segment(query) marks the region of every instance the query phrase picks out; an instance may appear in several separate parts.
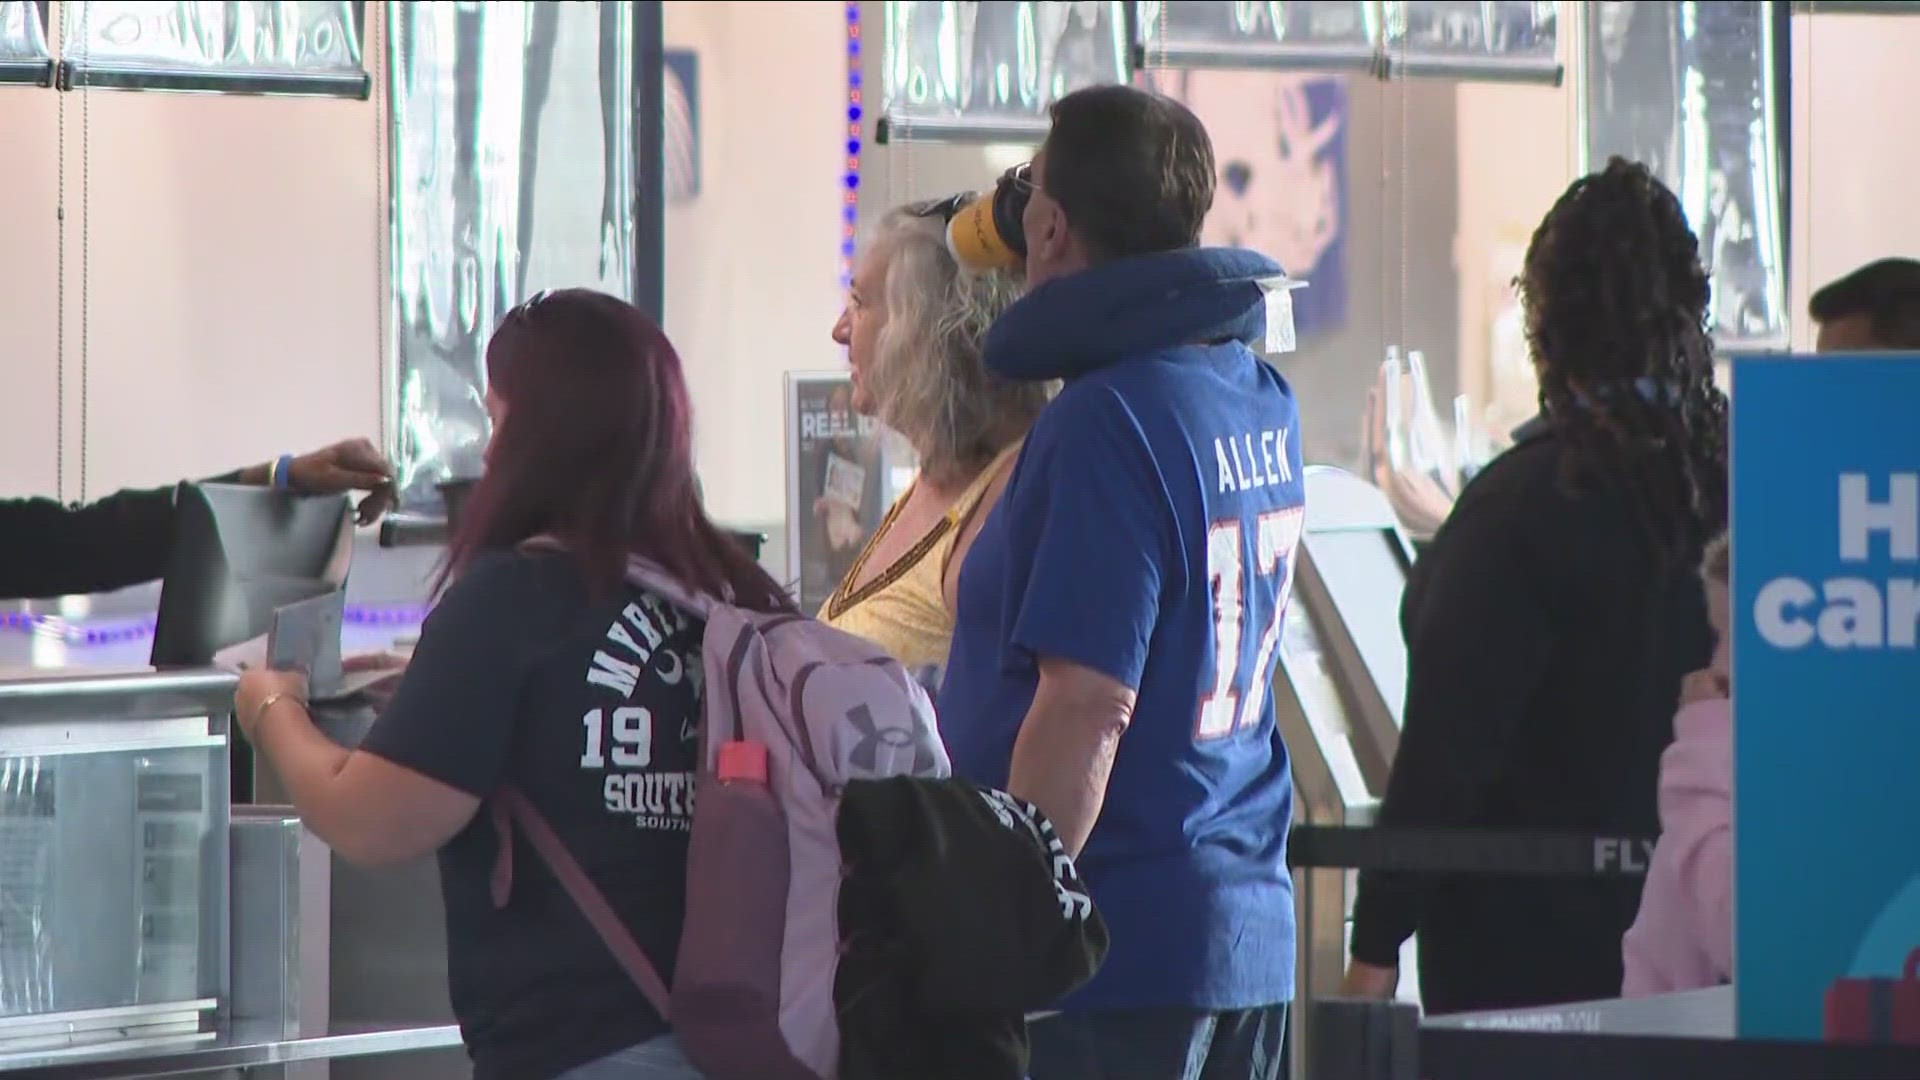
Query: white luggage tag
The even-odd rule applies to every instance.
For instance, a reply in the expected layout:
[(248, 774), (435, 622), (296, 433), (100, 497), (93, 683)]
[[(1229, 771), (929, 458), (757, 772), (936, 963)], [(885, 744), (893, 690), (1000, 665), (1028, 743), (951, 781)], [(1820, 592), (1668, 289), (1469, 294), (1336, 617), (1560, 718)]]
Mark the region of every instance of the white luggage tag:
[(1258, 283), (1265, 295), (1266, 317), (1265, 354), (1270, 355), (1289, 353), (1297, 348), (1291, 291), (1308, 286), (1308, 282), (1301, 279), (1293, 279), (1283, 275), (1262, 279)]

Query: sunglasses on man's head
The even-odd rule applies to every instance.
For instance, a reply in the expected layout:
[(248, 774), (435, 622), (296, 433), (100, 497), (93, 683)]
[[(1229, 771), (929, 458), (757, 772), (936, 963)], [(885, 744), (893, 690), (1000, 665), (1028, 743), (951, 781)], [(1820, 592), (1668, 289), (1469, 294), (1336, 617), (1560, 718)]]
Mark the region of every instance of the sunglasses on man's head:
[[(973, 192), (960, 192), (942, 199), (920, 203), (909, 208), (909, 213), (922, 218), (938, 217), (944, 222), (950, 223), (959, 212), (978, 196)], [(1009, 168), (1001, 177), (998, 186), (1007, 186), (1029, 196), (1037, 188), (1031, 176), (1032, 164), (1027, 162)]]
[(950, 223), (954, 218), (975, 196), (970, 192), (960, 192), (942, 199), (919, 203), (909, 207), (908, 212), (915, 217), (926, 218), (938, 218), (944, 223)]

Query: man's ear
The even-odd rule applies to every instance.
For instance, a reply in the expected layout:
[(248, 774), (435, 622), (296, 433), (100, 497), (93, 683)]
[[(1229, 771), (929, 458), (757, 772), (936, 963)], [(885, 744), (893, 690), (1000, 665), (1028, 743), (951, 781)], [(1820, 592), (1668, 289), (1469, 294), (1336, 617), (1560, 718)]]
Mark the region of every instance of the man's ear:
[(1040, 239), (1041, 250), (1048, 262), (1057, 264), (1061, 262), (1069, 252), (1069, 246), (1073, 243), (1064, 212), (1057, 204), (1047, 207), (1042, 228), (1042, 235)]

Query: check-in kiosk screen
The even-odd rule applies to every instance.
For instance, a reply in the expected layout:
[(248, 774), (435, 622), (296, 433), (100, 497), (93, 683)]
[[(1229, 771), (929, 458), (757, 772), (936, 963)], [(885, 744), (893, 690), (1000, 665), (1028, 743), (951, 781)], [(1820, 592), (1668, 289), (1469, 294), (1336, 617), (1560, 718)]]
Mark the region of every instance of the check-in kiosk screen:
[(1398, 619), (1407, 571), (1393, 534), (1384, 530), (1360, 529), (1307, 534), (1312, 560), (1397, 725), (1401, 720), (1407, 680), (1406, 655)]

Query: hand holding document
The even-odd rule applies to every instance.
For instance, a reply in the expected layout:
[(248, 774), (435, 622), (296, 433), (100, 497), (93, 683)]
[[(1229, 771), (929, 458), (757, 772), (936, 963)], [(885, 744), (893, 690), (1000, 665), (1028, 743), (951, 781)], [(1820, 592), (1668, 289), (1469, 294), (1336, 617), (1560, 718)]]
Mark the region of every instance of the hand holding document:
[(390, 652), (366, 654), (342, 660), (340, 640), (343, 595), (337, 591), (277, 608), (269, 633), (221, 651), (214, 657), (215, 665), (239, 672), (257, 668), (307, 673), (313, 702), (340, 700), (364, 694), (382, 700), (406, 665), (406, 656)]

